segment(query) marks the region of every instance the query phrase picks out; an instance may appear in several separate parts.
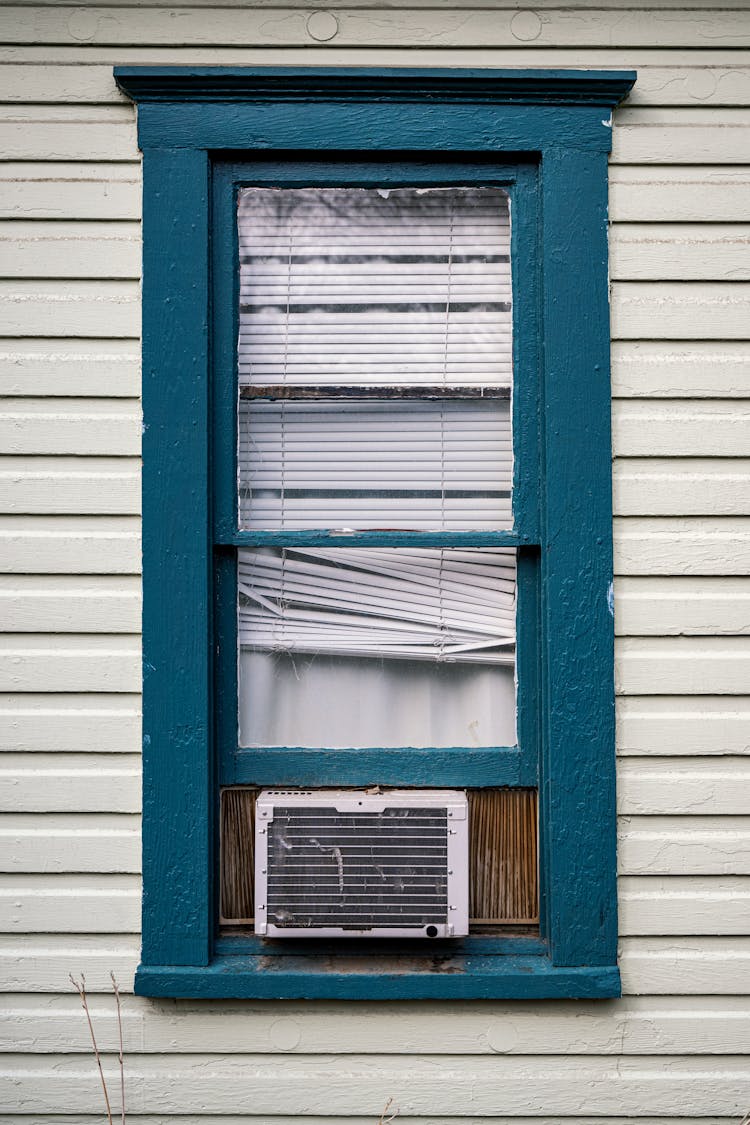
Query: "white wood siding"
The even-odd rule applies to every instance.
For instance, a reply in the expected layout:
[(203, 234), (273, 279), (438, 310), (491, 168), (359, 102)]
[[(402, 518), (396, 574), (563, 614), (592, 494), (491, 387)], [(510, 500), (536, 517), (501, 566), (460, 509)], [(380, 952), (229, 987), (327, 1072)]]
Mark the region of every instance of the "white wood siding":
[(130, 1111), (140, 1124), (225, 1125), (366, 1125), (392, 1096), (403, 1125), (503, 1124), (590, 1125), (632, 1117), (645, 1125), (713, 1125), (737, 1120), (750, 1104), (750, 758), (750, 140), (750, 8), (745, 0), (538, 0), (526, 11), (507, 0), (333, 0), (338, 32), (324, 45), (307, 28), (315, 3), (225, 0), (171, 7), (147, 0), (109, 0), (106, 4), (20, 3), (0, 7), (0, 618), (0, 990), (0, 1125), (92, 1125), (103, 1117), (86, 1025), (67, 973), (85, 971), (107, 1073), (116, 1075), (114, 1006), (107, 993), (110, 969), (129, 991), (139, 951), (139, 473), (140, 167), (133, 108), (113, 86), (114, 63), (633, 67), (640, 75), (629, 103), (616, 114), (610, 179), (621, 923), (622, 1001), (601, 1003), (298, 1004), (155, 1002), (124, 998)]

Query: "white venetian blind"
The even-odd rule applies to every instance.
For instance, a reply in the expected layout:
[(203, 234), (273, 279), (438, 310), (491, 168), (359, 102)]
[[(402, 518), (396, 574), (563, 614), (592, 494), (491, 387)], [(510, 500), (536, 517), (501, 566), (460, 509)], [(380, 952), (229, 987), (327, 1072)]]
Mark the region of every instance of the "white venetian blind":
[(241, 261), (239, 364), (241, 389), (239, 447), (240, 515), (242, 526), (256, 529), (381, 528), (426, 530), (507, 527), (511, 522), (512, 449), (510, 419), (511, 346), (508, 197), (499, 189), (247, 189), (239, 195), (239, 230)]
[(246, 189), (240, 192), (238, 210), (240, 262), (239, 372), (241, 384), (353, 385), (508, 386), (511, 378), (511, 297), (508, 198), (502, 190), (491, 188), (397, 189)]
[(238, 562), (240, 644), (264, 651), (507, 664), (514, 662), (516, 551), (500, 548), (479, 549), (335, 548), (330, 549), (240, 550)]

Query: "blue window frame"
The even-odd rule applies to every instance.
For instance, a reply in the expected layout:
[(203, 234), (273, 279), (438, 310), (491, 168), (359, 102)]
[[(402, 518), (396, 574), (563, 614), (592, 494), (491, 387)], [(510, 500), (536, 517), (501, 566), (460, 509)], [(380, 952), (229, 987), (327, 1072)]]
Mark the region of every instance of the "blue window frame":
[[(154, 996), (313, 997), (589, 997), (617, 995), (614, 782), (613, 633), (609, 593), (612, 576), (606, 198), (611, 109), (633, 85), (633, 73), (594, 72), (117, 68), (117, 82), (139, 105), (139, 141), (144, 158), (143, 392), (144, 719), (143, 948), (135, 991)], [(236, 518), (236, 192), (242, 186), (499, 185), (512, 196), (514, 307), (514, 527), (506, 532), (347, 533), (344, 542), (449, 546), (465, 543), (516, 547), (519, 567), (518, 669), (518, 746), (480, 749), (338, 751), (240, 748), (236, 730), (236, 553), (243, 546), (342, 542), (329, 532), (240, 532)], [(526, 938), (474, 936), (427, 950), (358, 942), (346, 948), (347, 972), (336, 968), (336, 947), (284, 942), (278, 950), (257, 938), (218, 938), (216, 824), (220, 784), (359, 785), (374, 781), (395, 785), (538, 786), (540, 803), (540, 934)]]

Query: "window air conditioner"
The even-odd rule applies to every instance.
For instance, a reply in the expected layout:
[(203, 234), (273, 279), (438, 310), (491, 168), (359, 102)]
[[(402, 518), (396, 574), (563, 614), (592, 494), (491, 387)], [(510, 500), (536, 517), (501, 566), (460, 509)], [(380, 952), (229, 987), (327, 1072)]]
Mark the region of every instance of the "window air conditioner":
[(449, 937), (468, 934), (468, 802), (464, 792), (443, 790), (390, 790), (374, 794), (359, 790), (266, 790), (259, 794), (256, 807), (255, 933), (272, 937)]

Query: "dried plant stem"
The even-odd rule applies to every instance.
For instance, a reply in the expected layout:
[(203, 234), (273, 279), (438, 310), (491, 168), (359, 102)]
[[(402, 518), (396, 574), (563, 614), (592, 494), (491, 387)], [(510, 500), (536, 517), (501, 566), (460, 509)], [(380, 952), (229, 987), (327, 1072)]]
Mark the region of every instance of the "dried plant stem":
[(100, 1076), (105, 1102), (107, 1118), (109, 1125), (113, 1125), (110, 1103), (100, 1055), (96, 1041), (94, 1030), (88, 1006), (85, 988), (85, 977), (82, 973), (80, 983), (70, 973), (69, 978), (79, 994), (87, 1020), (95, 1056)]
[(389, 1114), (389, 1110), (393, 1102), (393, 1098), (389, 1097), (385, 1105), (382, 1113), (378, 1121), (378, 1125), (390, 1125), (390, 1123), (394, 1121), (398, 1114), (398, 1110), (397, 1109), (393, 1112)]
[(125, 1092), (124, 1069), (123, 1041), (121, 1005), (120, 991), (113, 970), (110, 975), (116, 1000), (119, 1040), (119, 1050), (118, 1057), (120, 1072), (121, 1104), (121, 1125), (125, 1125)]

